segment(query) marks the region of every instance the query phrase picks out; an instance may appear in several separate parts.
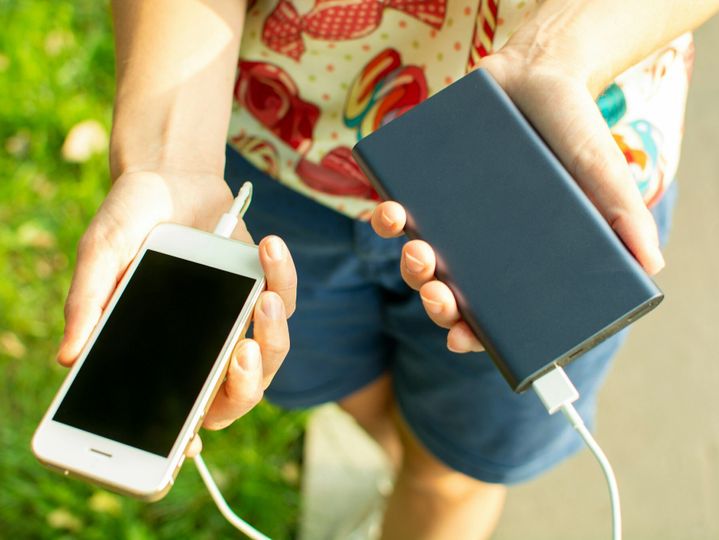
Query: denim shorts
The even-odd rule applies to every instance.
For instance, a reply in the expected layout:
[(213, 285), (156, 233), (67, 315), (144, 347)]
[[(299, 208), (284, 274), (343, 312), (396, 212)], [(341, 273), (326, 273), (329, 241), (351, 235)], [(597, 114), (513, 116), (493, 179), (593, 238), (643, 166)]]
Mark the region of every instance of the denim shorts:
[[(400, 411), (413, 433), (436, 458), (451, 468), (485, 482), (509, 484), (525, 481), (551, 468), (582, 447), (581, 440), (560, 415), (549, 416), (534, 393), (514, 394), (485, 353), (455, 354), (446, 349), (446, 332), (429, 321), (417, 294), (402, 281), (399, 270), (400, 254), (405, 238), (383, 239), (375, 234), (368, 223), (350, 219), (276, 182), (229, 148), (227, 152), (226, 179), (235, 193), (245, 179), (254, 183), (253, 203), (246, 216), (247, 227), (256, 241), (269, 234), (277, 234), (287, 243), (295, 262), (299, 279), (297, 309), (290, 321), (291, 350), (266, 394), (270, 401), (288, 408), (302, 408), (342, 399), (389, 371)], [(590, 426), (594, 420), (597, 394), (615, 354), (626, 336), (624, 330), (577, 359), (566, 370), (582, 395), (576, 406)], [(668, 233), (676, 191), (676, 182), (653, 211), (663, 243)]]

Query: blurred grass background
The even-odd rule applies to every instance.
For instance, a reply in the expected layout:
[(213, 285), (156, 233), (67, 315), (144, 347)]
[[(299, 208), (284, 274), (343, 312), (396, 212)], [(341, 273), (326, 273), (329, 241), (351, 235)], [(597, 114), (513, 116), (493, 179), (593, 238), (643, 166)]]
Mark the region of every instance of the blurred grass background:
[[(71, 160), (63, 159), (62, 146), (72, 128), (90, 119), (95, 143), (109, 132), (114, 80), (114, 59), (108, 3), (90, 0), (47, 2), (36, 0), (0, 0), (0, 249), (0, 538), (16, 539), (73, 538), (95, 539), (212, 538), (231, 536), (232, 531), (214, 507), (192, 465), (185, 467), (167, 498), (155, 504), (145, 504), (62, 477), (39, 466), (29, 449), (31, 435), (66, 372), (53, 361), (63, 326), (62, 306), (73, 268), (77, 241), (109, 188), (106, 150)], [(241, 511), (243, 516), (275, 539), (291, 537), (297, 525), (299, 498), (298, 494), (303, 416), (284, 413), (264, 404), (226, 431), (203, 434), (208, 465), (217, 471), (229, 502)]]

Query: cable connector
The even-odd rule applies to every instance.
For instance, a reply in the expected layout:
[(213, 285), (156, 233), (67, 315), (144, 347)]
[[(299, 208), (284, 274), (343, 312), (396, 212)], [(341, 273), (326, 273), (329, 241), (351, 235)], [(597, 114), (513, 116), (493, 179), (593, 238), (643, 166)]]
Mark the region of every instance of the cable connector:
[(550, 415), (556, 413), (562, 406), (574, 403), (579, 397), (578, 391), (564, 371), (561, 367), (558, 366), (535, 381), (532, 385)]
[(222, 237), (229, 238), (232, 234), (239, 221), (243, 217), (250, 205), (253, 191), (252, 182), (246, 181), (240, 189), (237, 196), (234, 200), (230, 209), (222, 215), (213, 232), (214, 234)]

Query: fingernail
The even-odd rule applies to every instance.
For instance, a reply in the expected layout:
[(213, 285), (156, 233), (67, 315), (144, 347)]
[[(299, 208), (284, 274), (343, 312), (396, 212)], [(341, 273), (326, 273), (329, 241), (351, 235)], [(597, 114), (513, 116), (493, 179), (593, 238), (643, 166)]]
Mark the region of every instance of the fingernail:
[(383, 209), (380, 213), (380, 216), (383, 223), (389, 228), (394, 228), (394, 227), (396, 223)]
[(410, 253), (405, 252), (405, 264), (408, 270), (412, 273), (418, 274), (422, 272), (426, 267), (426, 265), (416, 258), (409, 254)]
[(238, 365), (244, 372), (253, 372), (258, 369), (260, 362), (260, 357), (259, 352), (256, 346), (253, 346), (251, 340), (245, 340), (239, 344), (236, 356)]
[[(452, 344), (453, 341), (457, 341), (457, 337), (455, 332), (451, 330), (447, 336), (446, 345), (448, 350), (454, 353), (460, 353), (464, 352)], [(461, 338), (460, 341), (464, 341)]]
[(430, 313), (437, 314), (441, 313), (443, 309), (443, 306), (441, 302), (433, 301), (435, 300), (430, 300), (425, 297), (421, 295), (420, 296), (425, 306), (425, 307)]
[(281, 308), (280, 299), (273, 294), (264, 294), (262, 302), (262, 310), (264, 314), (268, 319), (273, 320), (279, 320), (281, 317)]
[(277, 238), (270, 238), (265, 244), (265, 250), (267, 255), (269, 259), (276, 262), (282, 260), (284, 253), (284, 246), (282, 242)]

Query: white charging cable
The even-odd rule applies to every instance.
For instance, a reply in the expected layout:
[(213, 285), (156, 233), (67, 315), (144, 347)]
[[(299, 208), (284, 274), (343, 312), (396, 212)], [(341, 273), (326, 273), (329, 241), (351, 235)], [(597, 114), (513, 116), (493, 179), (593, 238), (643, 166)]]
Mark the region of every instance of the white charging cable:
[(207, 489), (220, 512), (231, 525), (243, 533), (252, 540), (271, 540), (271, 539), (247, 523), (234, 513), (225, 500), (211, 474), (200, 454), (197, 454), (194, 458), (195, 465)]
[[(222, 495), (220, 490), (199, 452), (194, 458), (195, 465), (207, 489), (220, 512), (231, 525), (253, 540), (269, 540), (271, 539), (247, 523), (234, 513)], [(242, 186), (230, 209), (222, 215), (213, 233), (222, 237), (229, 238), (232, 234), (239, 221), (243, 217), (250, 205), (254, 186), (249, 182), (245, 182)]]
[(608, 459), (586, 426), (573, 404), (579, 397), (579, 393), (563, 369), (558, 365), (552, 370), (538, 379), (533, 384), (533, 388), (550, 414), (561, 411), (586, 444), (597, 460), (602, 469), (608, 485), (610, 497), (612, 521), (612, 540), (621, 540), (622, 534), (621, 516), (619, 492), (615, 475)]
[[(606, 478), (609, 487), (612, 518), (612, 540), (622, 540), (620, 503), (617, 483), (612, 467), (606, 456), (585, 425), (581, 417), (572, 404), (579, 398), (579, 393), (561, 367), (557, 366), (533, 383), (533, 387), (550, 414), (561, 410), (572, 426), (579, 434), (599, 463)], [(235, 514), (226, 502), (200, 454), (193, 458), (198, 471), (218, 509), (230, 524), (253, 540), (271, 540), (266, 536), (258, 531)], [(230, 209), (222, 215), (214, 231), (216, 235), (229, 238), (233, 232), (239, 220), (243, 217), (251, 202), (253, 188), (251, 182), (244, 182)]]

